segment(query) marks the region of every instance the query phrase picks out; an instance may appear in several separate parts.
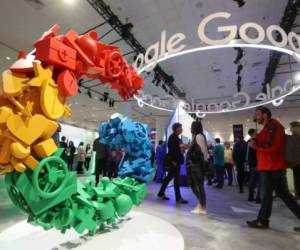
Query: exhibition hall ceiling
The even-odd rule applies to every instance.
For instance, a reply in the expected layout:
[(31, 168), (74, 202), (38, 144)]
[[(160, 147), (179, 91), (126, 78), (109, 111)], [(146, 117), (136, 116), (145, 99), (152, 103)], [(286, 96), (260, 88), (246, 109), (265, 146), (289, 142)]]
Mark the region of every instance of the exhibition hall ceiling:
[[(225, 11), (233, 14), (229, 20), (216, 21), (214, 25), (209, 25), (205, 34), (211, 38), (218, 38), (217, 26), (234, 24), (239, 26), (247, 22), (256, 22), (265, 28), (272, 24), (279, 24), (288, 0), (245, 0), (246, 4), (240, 9), (235, 1), (226, 0), (110, 0), (106, 2), (123, 23), (129, 22), (134, 25), (132, 32), (145, 48), (160, 40), (161, 31), (166, 29), (168, 37), (175, 33), (182, 32), (187, 36), (186, 43), (189, 48), (197, 47), (201, 44), (197, 34), (197, 27), (203, 18), (215, 12)], [(0, 19), (0, 71), (10, 66), (17, 56), (19, 50), (31, 51), (33, 41), (39, 37), (43, 32), (57, 22), (61, 27), (63, 32), (70, 28), (75, 28), (80, 34), (105, 21), (86, 0), (1, 0)], [(160, 64), (167, 73), (174, 76), (176, 85), (187, 94), (188, 99), (194, 98), (203, 101), (216, 101), (232, 97), (237, 91), (236, 83), (237, 79), (237, 64), (234, 63), (237, 53), (234, 49), (222, 49), (213, 51), (192, 54), (168, 60)], [(98, 122), (106, 120), (109, 115), (115, 112), (121, 112), (123, 104), (115, 92), (108, 86), (97, 85), (97, 80), (84, 83), (88, 87), (94, 85), (93, 89), (101, 93), (110, 92), (109, 97), (115, 99), (115, 108), (109, 108), (107, 103), (100, 102), (98, 96), (94, 93), (90, 99), (85, 90), (76, 98), (69, 99), (73, 110), (73, 115), (69, 123), (78, 126), (93, 129), (97, 128)], [(260, 92), (269, 60), (270, 52), (258, 49), (246, 49), (241, 62), (243, 68), (241, 72), (242, 80), (242, 91), (254, 94)], [(215, 123), (213, 131), (218, 132), (224, 132), (231, 131), (231, 123), (246, 123), (252, 111), (222, 115), (211, 115), (204, 119)], [(153, 110), (149, 108), (140, 108), (132, 100), (133, 118), (149, 123), (151, 127), (155, 127), (155, 120), (169, 115), (169, 113)], [(283, 73), (287, 71), (297, 71), (300, 67), (296, 64), (285, 64), (291, 59), (287, 56), (283, 56), (273, 81), (278, 82), (284, 82), (289, 78), (293, 78), (296, 74)], [(296, 119), (299, 105), (299, 98), (295, 95), (289, 98), (291, 100), (275, 111), (276, 115), (280, 117), (289, 117), (286, 119)], [(144, 92), (161, 97), (166, 97), (166, 93), (160, 86), (156, 87), (152, 82), (154, 76), (153, 72), (145, 75), (145, 85)], [(110, 43), (120, 39), (119, 35), (113, 31), (101, 40), (106, 43)], [(115, 43), (124, 54), (133, 50), (123, 41)], [(107, 23), (96, 30), (100, 36), (112, 29)], [(133, 62), (134, 53), (125, 57), (129, 63)], [(293, 30), (298, 33), (299, 28), (295, 26)], [(300, 23), (300, 19), (295, 22)]]

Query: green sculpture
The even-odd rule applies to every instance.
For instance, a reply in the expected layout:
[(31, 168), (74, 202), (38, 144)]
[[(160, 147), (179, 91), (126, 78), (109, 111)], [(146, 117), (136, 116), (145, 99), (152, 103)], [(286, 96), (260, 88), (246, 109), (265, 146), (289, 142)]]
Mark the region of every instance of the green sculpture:
[(34, 225), (40, 225), (46, 230), (53, 228), (60, 230), (63, 234), (68, 228), (74, 228), (78, 233), (82, 234), (87, 230), (90, 235), (94, 235), (97, 231), (102, 229), (107, 225), (115, 223), (118, 218), (126, 215), (131, 209), (133, 205), (139, 205), (147, 193), (147, 188), (145, 183), (139, 183), (135, 179), (127, 177), (123, 179), (117, 178), (111, 181), (106, 177), (103, 178), (97, 187), (93, 187), (91, 180), (88, 180), (83, 184), (77, 181), (76, 174), (68, 170), (65, 162), (59, 157), (63, 149), (59, 149), (55, 155), (46, 158), (42, 160), (34, 171), (27, 169), (24, 173), (14, 172), (5, 175), (5, 180), (9, 196), (15, 205), (28, 215), (28, 222)]

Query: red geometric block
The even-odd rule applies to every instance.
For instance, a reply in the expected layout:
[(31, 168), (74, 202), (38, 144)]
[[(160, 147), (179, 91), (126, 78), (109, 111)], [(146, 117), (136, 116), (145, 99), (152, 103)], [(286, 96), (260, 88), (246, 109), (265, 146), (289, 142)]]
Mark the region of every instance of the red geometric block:
[(75, 76), (72, 72), (68, 70), (63, 70), (59, 75), (57, 79), (58, 89), (59, 87), (60, 92), (62, 92), (64, 96), (76, 96), (78, 93), (78, 88), (77, 81)]
[(67, 46), (61, 42), (56, 39), (51, 37), (51, 38), (44, 39), (34, 44), (36, 49), (35, 55), (37, 59), (47, 63), (64, 69), (66, 68), (75, 71), (76, 67), (76, 52), (74, 49)]

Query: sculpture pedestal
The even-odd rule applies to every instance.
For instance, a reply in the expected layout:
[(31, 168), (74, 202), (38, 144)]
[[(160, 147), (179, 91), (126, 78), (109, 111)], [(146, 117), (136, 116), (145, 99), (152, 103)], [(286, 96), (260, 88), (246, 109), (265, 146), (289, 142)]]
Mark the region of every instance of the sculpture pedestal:
[(184, 250), (184, 241), (182, 236), (178, 230), (171, 224), (159, 218), (146, 214), (138, 212), (131, 212), (129, 215), (117, 224), (106, 229), (93, 237), (77, 234), (74, 230), (70, 230), (63, 234), (58, 231), (53, 229), (48, 231), (44, 230), (40, 227), (30, 225), (26, 221), (22, 221), (8, 228), (0, 233), (0, 248), (7, 250), (60, 250), (65, 249), (88, 250), (142, 250)]

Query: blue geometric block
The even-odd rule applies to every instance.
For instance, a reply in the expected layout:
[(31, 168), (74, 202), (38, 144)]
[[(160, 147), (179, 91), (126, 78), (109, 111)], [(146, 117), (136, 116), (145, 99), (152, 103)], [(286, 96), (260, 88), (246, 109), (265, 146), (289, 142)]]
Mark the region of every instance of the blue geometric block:
[(119, 149), (123, 148), (125, 152), (123, 159), (120, 163), (119, 168), (119, 177), (123, 178), (128, 177), (134, 178), (139, 181), (147, 183), (151, 181), (153, 177), (154, 173), (154, 169), (152, 168), (150, 159), (151, 155), (151, 140), (148, 133), (148, 126), (142, 123), (136, 122), (131, 119), (120, 114), (116, 113), (110, 117), (109, 121), (105, 123), (101, 123), (99, 127), (100, 141), (105, 144), (106, 144), (111, 148), (115, 148)]

